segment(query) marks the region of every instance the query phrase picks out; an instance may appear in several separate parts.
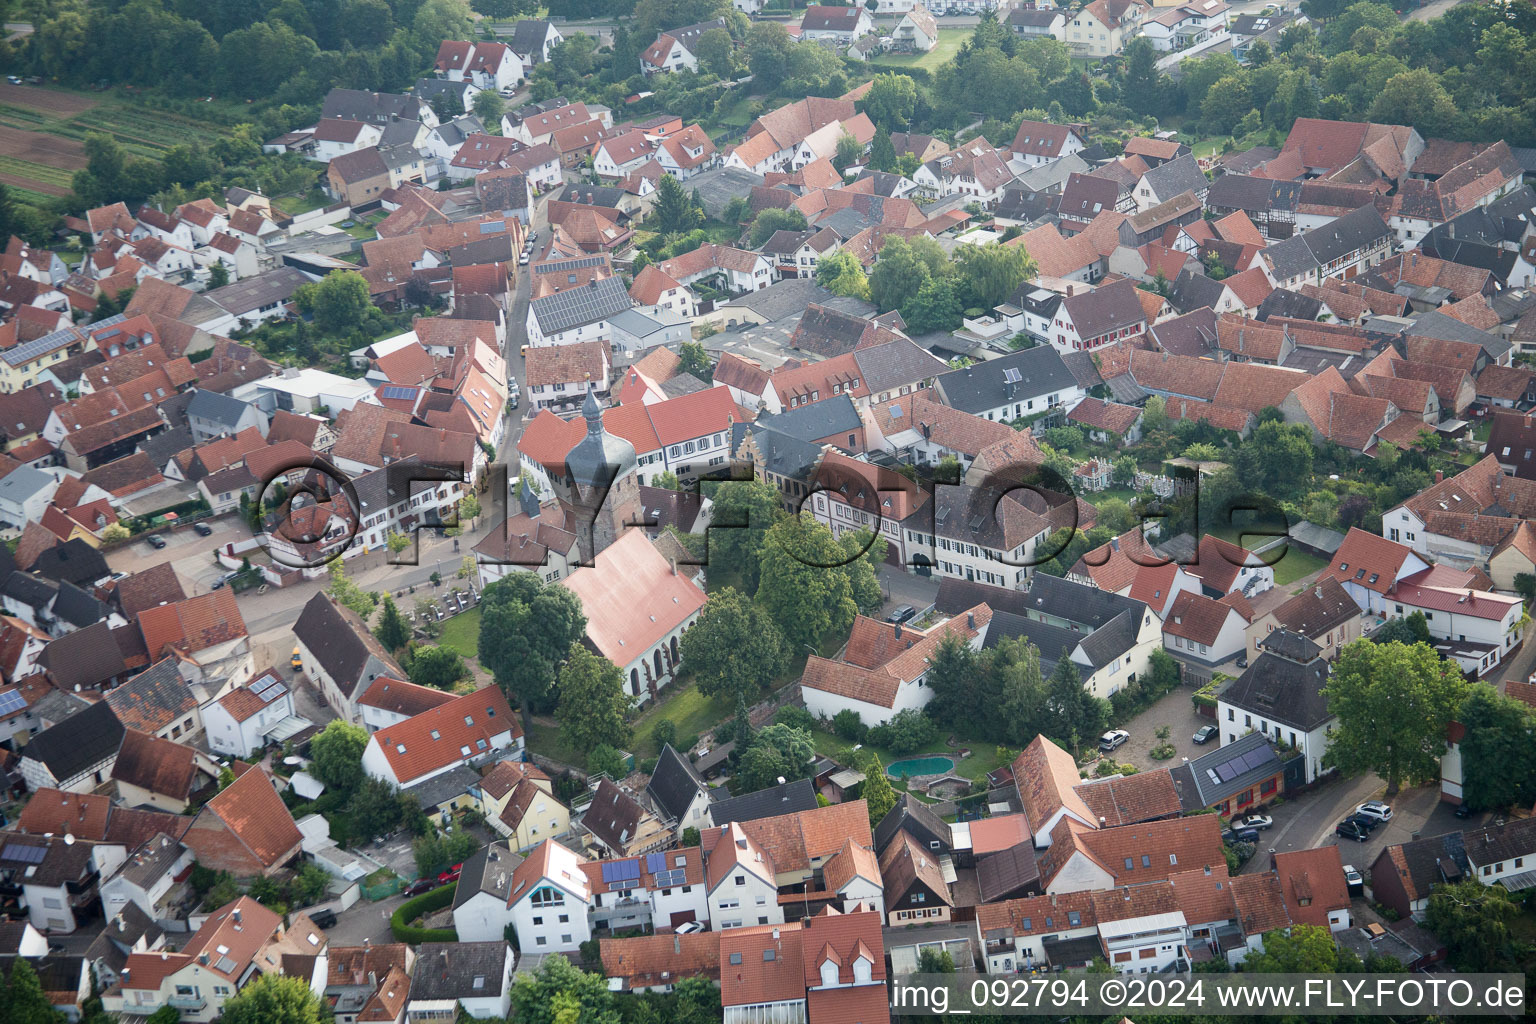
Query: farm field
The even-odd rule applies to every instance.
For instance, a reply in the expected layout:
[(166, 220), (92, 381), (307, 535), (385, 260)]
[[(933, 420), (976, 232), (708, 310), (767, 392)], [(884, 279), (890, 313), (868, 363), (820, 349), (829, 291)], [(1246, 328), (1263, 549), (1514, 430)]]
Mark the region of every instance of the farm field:
[(91, 94), (58, 88), (0, 83), (0, 180), (22, 192), (21, 198), (32, 200), (67, 194), (72, 172), (85, 166), (83, 139), (92, 130), (113, 135), (128, 153), (154, 158), (173, 145), (214, 139), (224, 132), (221, 126), (158, 110), (152, 110), (116, 96)]

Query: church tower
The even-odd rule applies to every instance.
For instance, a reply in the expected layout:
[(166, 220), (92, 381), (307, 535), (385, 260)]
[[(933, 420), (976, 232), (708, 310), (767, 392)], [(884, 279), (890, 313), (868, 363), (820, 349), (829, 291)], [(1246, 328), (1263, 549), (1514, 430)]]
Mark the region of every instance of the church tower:
[(639, 523), (641, 514), (636, 451), (630, 442), (607, 432), (603, 427), (602, 410), (594, 392), (589, 389), (582, 411), (587, 427), (585, 436), (568, 454), (565, 461), (565, 471), (555, 485), (557, 500), (574, 521), (582, 564), (590, 565), (597, 554), (613, 543), (628, 523)]

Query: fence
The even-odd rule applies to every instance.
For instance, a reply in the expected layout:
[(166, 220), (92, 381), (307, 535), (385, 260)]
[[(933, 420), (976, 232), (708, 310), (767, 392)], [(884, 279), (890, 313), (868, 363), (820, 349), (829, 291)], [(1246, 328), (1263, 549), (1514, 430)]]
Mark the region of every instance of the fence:
[(399, 893), (407, 884), (406, 880), (397, 876), (384, 883), (378, 885), (366, 887), (359, 886), (362, 897), (372, 902), (376, 902), (393, 896)]

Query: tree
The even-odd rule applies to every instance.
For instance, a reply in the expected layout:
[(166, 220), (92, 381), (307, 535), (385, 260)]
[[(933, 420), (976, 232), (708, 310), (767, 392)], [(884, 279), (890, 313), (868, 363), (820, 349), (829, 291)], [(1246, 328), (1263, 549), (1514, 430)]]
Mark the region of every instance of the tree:
[(146, 1019), (147, 1024), (179, 1024), (180, 1012), (177, 1008), (168, 1004), (164, 1004)]
[(210, 266), (210, 273), (208, 286), (209, 290), (220, 288), (229, 283), (229, 276), (227, 268), (223, 262), (217, 261)]
[(961, 726), (974, 714), (976, 708), (988, 706), (983, 689), (988, 677), (981, 669), (981, 654), (955, 632), (947, 632), (940, 640), (930, 660), (926, 682), (934, 694), (924, 710), (935, 720), (953, 728)]
[(594, 776), (603, 775), (613, 779), (622, 778), (626, 773), (625, 763), (619, 751), (609, 744), (600, 743), (588, 753), (586, 766), (589, 775)]
[(511, 998), (513, 1011), (509, 1019), (527, 1024), (620, 1024), (620, 1015), (604, 976), (581, 971), (564, 957), (554, 956), (545, 959), (535, 971), (518, 973), (513, 983)]
[(680, 490), (681, 486), (676, 474), (668, 470), (663, 470), (655, 475), (651, 482), (651, 486), (659, 489), (672, 490)]
[(532, 704), (545, 699), (557, 669), (586, 631), (586, 619), (576, 595), (565, 587), (545, 583), (536, 573), (515, 572), (483, 589), (481, 596), (481, 624), (476, 648), (481, 665), (491, 672), (497, 684), (520, 703), (525, 732), (531, 728)]
[(1076, 751), (1102, 734), (1109, 724), (1110, 706), (1106, 700), (1095, 696), (1083, 687), (1079, 670), (1074, 662), (1067, 658), (1061, 658), (1046, 683), (1046, 699), (1042, 730), (1070, 749)]
[(748, 55), (748, 66), (753, 78), (753, 91), (765, 94), (773, 92), (782, 84), (789, 71), (790, 56), (796, 44), (782, 23), (773, 21), (758, 21), (753, 24), (747, 35), (745, 48)]
[(485, 17), (498, 20), (507, 20), (535, 15), (541, 6), (538, 0), (471, 0), (471, 9)]
[(720, 482), (713, 490), (714, 509), (707, 537), (707, 575), (712, 588), (722, 581), (732, 583), (745, 594), (755, 595), (759, 588), (762, 545), (767, 532), (785, 516), (781, 495), (774, 486), (757, 480)]
[(580, 644), (573, 644), (566, 662), (560, 673), (560, 701), (556, 711), (562, 741), (585, 753), (602, 743), (622, 749), (629, 741), (631, 731), (626, 719), (633, 707), (635, 698), (625, 691), (621, 670), (607, 659), (592, 653)]
[(795, 231), (806, 230), (807, 222), (803, 213), (796, 209), (782, 209), (770, 207), (761, 211), (753, 221), (749, 235), (750, 248), (760, 249), (774, 233), (780, 230)]
[(1536, 796), (1536, 745), (1532, 741), (1536, 734), (1536, 715), (1528, 705), (1501, 694), (1491, 686), (1482, 683), (1472, 686), (1455, 719), (1465, 728), (1460, 745), (1463, 770), (1463, 799), (1474, 809), (1494, 809), (1529, 805)]
[(446, 690), (451, 689), (457, 682), (469, 676), (469, 670), (461, 655), (452, 648), (433, 645), (424, 645), (414, 649), (409, 660), (408, 678), (411, 683)]
[(911, 753), (927, 747), (937, 739), (937, 731), (933, 719), (921, 708), (908, 708), (893, 715), (888, 722), (873, 727), (869, 730), (868, 739), (870, 743), (888, 748), (893, 752), (899, 754)]
[(685, 233), (699, 226), (703, 220), (703, 215), (693, 203), (690, 195), (674, 177), (667, 173), (660, 178), (653, 199), (652, 215), (656, 221), (656, 230), (663, 234)]
[(1021, 746), (1028, 740), (1029, 734), (1039, 731), (1031, 727), (1037, 717), (1037, 710), (1045, 704), (1045, 683), (1040, 666), (1038, 648), (1026, 641), (1020, 641), (1012, 648), (1016, 652), (1012, 658), (1007, 658), (1001, 674), (1001, 700), (997, 708), (1000, 718), (1011, 725), (1007, 738), (1010, 743)]
[(851, 133), (844, 131), (837, 141), (833, 162), (835, 168), (841, 172), (850, 166), (858, 162), (863, 158), (865, 151), (864, 145)]
[(472, 111), (492, 134), (499, 134), (501, 120), (505, 110), (505, 100), (493, 89), (483, 89), (476, 93), (472, 100)]
[[(929, 262), (921, 248), (898, 236), (888, 238), (880, 249), (879, 258), (869, 276), (871, 299), (881, 311), (897, 308), (919, 291), (932, 275)], [(940, 265), (946, 264), (941, 252)]]
[(1383, 624), (1370, 638), (1374, 642), (1380, 644), (1395, 642), (1411, 645), (1418, 643), (1431, 643), (1431, 636), (1423, 611), (1416, 611), (1407, 616), (1394, 617)]
[(864, 751), (859, 766), (865, 777), (861, 790), (861, 795), (867, 805), (871, 827), (875, 827), (896, 804), (896, 796), (889, 779), (879, 758), (872, 751)]
[(1239, 447), (1234, 463), (1239, 478), (1253, 490), (1279, 497), (1288, 497), (1299, 493), (1311, 478), (1315, 448), (1308, 428), (1299, 424), (1284, 424), (1271, 421), (1262, 423), (1255, 429), (1251, 437)]
[(870, 147), (868, 166), (878, 171), (891, 172), (896, 165), (896, 155), (889, 131), (880, 126), (876, 131)]
[(468, 490), (460, 499), (457, 506), (457, 513), (461, 524), (464, 520), (468, 520), (473, 524), (482, 512), (480, 503), (476, 494)]
[[(1426, 137), (1444, 137), (1453, 133), (1460, 114), (1451, 96), (1434, 73), (1425, 67), (1400, 73), (1387, 80), (1371, 104), (1367, 116), (1374, 121), (1386, 119), (1384, 123), (1401, 124), (1413, 127)], [(1356, 6), (1379, 6), (1373, 3)]]
[(700, 692), (707, 696), (733, 697), (739, 692), (751, 702), (787, 668), (788, 652), (782, 635), (769, 614), (734, 588), (727, 587), (712, 594), (693, 625), (683, 635), (679, 645), (680, 656), (697, 678)]
[(741, 786), (740, 792), (750, 792), (773, 786), (782, 778), (788, 781), (802, 778), (807, 775), (814, 752), (814, 745), (808, 732), (788, 725), (776, 723), (767, 726), (757, 733), (739, 762), (737, 776)]
[(1536, 600), (1536, 574), (1528, 573), (1517, 573), (1514, 578), (1513, 583), (1515, 591), (1528, 603)]
[(693, 48), (695, 54), (702, 69), (723, 79), (733, 78), (733, 44), (729, 34), (725, 28), (710, 28), (700, 35)]
[(32, 962), (22, 957), (14, 957), (1, 1016), (9, 1024), (62, 1024), (66, 1016), (55, 1009), (43, 988)]
[(1511, 940), (1509, 923), (1517, 914), (1517, 908), (1501, 886), (1484, 884), (1476, 879), (1468, 879), (1452, 884), (1437, 884), (1430, 893), (1424, 925), (1445, 942), (1452, 966), (1461, 971), (1486, 971), (1503, 969), (1510, 959), (1508, 950)]
[(952, 955), (949, 951), (931, 947), (920, 948), (918, 967), (918, 974), (956, 974), (956, 966)]
[(713, 380), (713, 363), (708, 352), (700, 342), (688, 341), (678, 347), (679, 363), (677, 369), (679, 373), (691, 375), (707, 383)]
[(1037, 272), (1037, 265), (1022, 246), (1012, 245), (989, 244), (957, 246), (955, 253), (955, 263), (960, 280), (964, 283), (969, 305), (988, 310), (1009, 299), (1021, 284)]
[(959, 326), (964, 307), (953, 280), (950, 276), (928, 280), (915, 294), (902, 303), (900, 308), (909, 332), (915, 334), (952, 330)]
[(1265, 933), (1263, 937), (1263, 949), (1249, 952), (1243, 962), (1245, 971), (1256, 973), (1329, 974), (1335, 972), (1338, 952), (1327, 927), (1299, 924), (1290, 926), (1289, 931), (1277, 930)]
[(324, 1017), (329, 1017), (319, 998), (312, 993), (306, 979), (275, 974), (263, 974), (252, 981), (225, 1002), (221, 1016), (222, 1024), (319, 1024)]
[(326, 334), (339, 334), (352, 330), (372, 307), (367, 281), (356, 271), (333, 271), (320, 281), (302, 285), (294, 292), (294, 300), (301, 313), (312, 318), (317, 329)]
[(364, 591), (348, 577), (342, 559), (337, 559), (329, 563), (328, 570), (330, 580), (327, 591), (336, 601), (365, 620), (371, 615), (376, 603), (371, 592)]
[(917, 95), (916, 84), (910, 76), (893, 72), (879, 74), (875, 76), (861, 103), (862, 109), (877, 129), (882, 129), (888, 133), (905, 129), (916, 109)]
[(816, 270), (816, 279), (818, 284), (837, 295), (868, 300), (870, 293), (869, 283), (862, 266), (856, 257), (848, 251), (840, 250), (818, 258)]
[(311, 740), (311, 757), (315, 774), (329, 789), (344, 795), (352, 793), (361, 781), (364, 775), (360, 759), (369, 741), (369, 733), (362, 727), (336, 718)]
[(1324, 690), (1328, 708), (1338, 719), (1324, 763), (1350, 775), (1371, 770), (1387, 778), (1386, 796), (1395, 796), (1403, 779), (1428, 779), (1438, 773), (1440, 756), (1445, 752), (1445, 730), (1466, 695), (1466, 685), (1456, 667), (1440, 658), (1429, 645), (1379, 644), (1356, 640), (1342, 650)]
[(374, 634), (388, 651), (392, 652), (400, 650), (410, 641), (410, 634), (408, 625), (391, 598), (387, 596), (383, 600), (379, 623), (374, 629)]

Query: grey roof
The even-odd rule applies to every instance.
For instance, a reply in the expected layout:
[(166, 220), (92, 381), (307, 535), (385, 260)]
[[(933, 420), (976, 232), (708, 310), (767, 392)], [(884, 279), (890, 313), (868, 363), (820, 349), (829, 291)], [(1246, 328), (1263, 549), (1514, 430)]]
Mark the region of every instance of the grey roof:
[(0, 585), (0, 594), (37, 609), (45, 608), (56, 596), (58, 587), (57, 583), (19, 571), (12, 571)]
[(237, 317), (275, 303), (288, 301), (299, 287), (310, 282), (307, 277), (291, 267), (284, 266), (251, 277), (245, 278), (219, 288), (203, 293), (203, 297), (217, 305), (219, 309)]
[[(1329, 673), (1328, 663), (1319, 657), (1303, 664), (1266, 649), (1220, 697), (1221, 701), (1299, 730), (1308, 731), (1321, 725), (1333, 717), (1328, 711), (1323, 692)], [(1274, 634), (1264, 642), (1267, 649)]]
[(1146, 322), (1147, 315), (1140, 302), (1136, 285), (1131, 280), (1122, 280), (1088, 291), (1077, 292), (1064, 298), (1061, 306), (1069, 312), (1080, 337), (1086, 339), (1099, 337), (1112, 331)]
[(1192, 313), (1203, 308), (1215, 308), (1225, 290), (1225, 286), (1209, 277), (1193, 265), (1186, 265), (1180, 272), (1170, 288), (1168, 299), (1175, 308), (1186, 313)]
[[(725, 305), (744, 307), (769, 321), (801, 317), (812, 304), (844, 309), (848, 302), (859, 302), (855, 300), (838, 301), (838, 297), (809, 278), (795, 278), (774, 283), (767, 287), (732, 300)], [(859, 303), (863, 310), (873, 313), (874, 305), (867, 303)]]
[[(823, 451), (820, 445), (759, 425), (738, 423), (733, 426), (733, 452), (739, 452), (741, 437), (750, 431), (759, 454), (761, 468), (766, 472), (790, 479), (808, 482), (811, 474)], [(825, 403), (813, 403), (809, 408)]]
[(106, 621), (98, 621), (59, 637), (48, 644), (39, 657), (39, 662), (48, 672), (58, 686), (70, 691), (77, 687), (92, 688), (127, 671), (127, 666)]
[(817, 229), (795, 230), (781, 229), (775, 231), (763, 244), (760, 251), (766, 255), (790, 255), (795, 253), (812, 237), (819, 233)]
[(752, 793), (716, 801), (711, 807), (711, 819), (717, 827), (733, 822), (743, 822), (814, 809), (818, 806), (814, 787), (810, 779), (800, 779)]
[(617, 209), (627, 194), (622, 188), (575, 183), (566, 185), (559, 196), (559, 201), (594, 206)]
[(698, 192), (708, 215), (717, 219), (733, 198), (746, 198), (753, 187), (763, 184), (763, 176), (744, 170), (732, 167), (721, 167), (701, 172), (688, 179), (688, 187)]
[(534, 58), (534, 63), (543, 63), (543, 47), (552, 25), (546, 20), (524, 19), (515, 23), (513, 33), (505, 40), (513, 51), (521, 56)]
[(1263, 300), (1256, 313), (1256, 320), (1265, 321), (1272, 316), (1286, 317), (1307, 320), (1317, 320), (1322, 311), (1324, 302), (1316, 298), (1285, 289), (1275, 289)]
[(1278, 773), (1281, 769), (1281, 762), (1264, 734), (1251, 732), (1233, 742), (1219, 747), (1175, 769), (1174, 778), (1185, 813), (1196, 812), (1220, 802)]
[(1380, 238), (1392, 238), (1392, 232), (1373, 205), (1365, 205), (1326, 224), (1305, 232), (1302, 236), (1318, 264), (1324, 266), (1345, 255), (1367, 246)]
[(1345, 535), (1335, 530), (1323, 527), (1306, 520), (1299, 520), (1291, 525), (1287, 531), (1288, 535), (1303, 544), (1329, 555), (1334, 554), (1345, 539)]
[(1010, 188), (1005, 190), (994, 211), (997, 217), (1028, 224), (1052, 218), (1059, 214), (1061, 195), (1055, 192), (1037, 191)]
[(398, 677), (399, 669), (384, 649), (355, 615), (339, 606), (324, 593), (316, 593), (305, 605), (293, 627), (293, 634), (311, 653), (344, 694), (350, 696), (361, 681), (370, 657), (378, 658), (385, 666), (392, 666), (390, 674)]
[(1509, 278), (1519, 259), (1519, 253), (1505, 248), (1500, 245), (1471, 239), (1452, 238), (1445, 234), (1434, 234), (1445, 226), (1441, 224), (1421, 241), (1420, 249), (1428, 255), (1449, 261), (1490, 271), (1502, 283), (1509, 284)]
[(395, 117), (418, 120), (422, 100), (408, 94), (377, 93), (360, 90), (334, 88), (326, 96), (322, 106), (321, 118), (340, 118), (351, 120), (383, 123)]
[(1491, 824), (1483, 828), (1469, 829), (1464, 832), (1464, 840), (1469, 857), (1479, 864), (1488, 864), (1536, 853), (1536, 818), (1526, 818)]
[[(1075, 386), (1076, 380), (1053, 346), (1039, 345), (1035, 347), (945, 373), (938, 377), (936, 385), (942, 393), (946, 404), (966, 412), (981, 413), (1015, 401), (1022, 401)], [(1015, 370), (1018, 377), (1012, 392), (1004, 378)]]
[(759, 415), (756, 426), (778, 432), (801, 441), (810, 441), (857, 429), (863, 422), (852, 399), (845, 395), (836, 395), (831, 398), (772, 414)]
[[(654, 313), (635, 308), (627, 308), (606, 318), (612, 327), (636, 338), (644, 338), (667, 330), (687, 320), (666, 307), (656, 307)], [(628, 298), (621, 286), (620, 291)], [(618, 277), (609, 280), (619, 281)]]
[(33, 562), (30, 571), (47, 578), (78, 584), (89, 584), (108, 576), (111, 571), (103, 554), (79, 538), (74, 538), (43, 551)]
[(1294, 235), (1289, 238), (1269, 245), (1263, 251), (1274, 271), (1274, 275), (1282, 280), (1310, 273), (1316, 270), (1320, 265), (1303, 235)]
[(1302, 183), (1285, 181), (1228, 172), (1215, 179), (1206, 198), (1207, 205), (1215, 208), (1267, 213), (1277, 211), (1294, 212), (1298, 205)]
[(0, 498), (21, 504), (40, 492), (50, 487), (56, 488), (58, 483), (53, 475), (28, 465), (21, 465), (0, 479)]
[(948, 369), (948, 364), (910, 340), (899, 339), (888, 343), (855, 350), (853, 356), (868, 390), (876, 395), (880, 392), (932, 378)]
[[(152, 837), (136, 850), (129, 851), (130, 855), (116, 873), (147, 891), (174, 865), (182, 853), (183, 845), (178, 839), (161, 832)], [(138, 908), (136, 903), (131, 903), (126, 905)], [(125, 926), (129, 923), (125, 917)]]
[(669, 743), (664, 745), (646, 791), (656, 809), (675, 821), (681, 821), (691, 804), (701, 792), (708, 794), (708, 789), (685, 756), (679, 753)]
[(628, 473), (636, 464), (637, 455), (632, 442), (605, 431), (602, 421), (602, 411), (593, 391), (589, 390), (583, 404), (582, 413), (587, 429), (583, 437), (565, 457), (566, 473), (579, 485), (605, 488)]
[(638, 835), (640, 822), (647, 816), (646, 810), (633, 796), (621, 789), (611, 779), (603, 778), (595, 791), (592, 802), (584, 814), (581, 823), (603, 846), (617, 855), (622, 854), (630, 840)]
[(1164, 201), (1189, 189), (1200, 195), (1212, 185), (1205, 176), (1192, 152), (1151, 168), (1143, 177), (1142, 182), (1152, 188), (1155, 195)]
[(1085, 351), (1072, 351), (1062, 355), (1063, 362), (1071, 373), (1079, 386), (1086, 391), (1105, 382), (1094, 362), (1092, 353)]
[(449, 121), (440, 123), (436, 130), (439, 137), (449, 146), (456, 146), (462, 143), (469, 135), (483, 133), (485, 126), (478, 117), (470, 114), (466, 114)]
[(571, 328), (604, 320), (632, 307), (632, 302), (620, 277), (610, 277), (595, 281), (592, 285), (556, 293), (533, 300), (530, 306), (541, 330), (547, 335), (561, 332)]
[(454, 81), (438, 78), (424, 78), (416, 81), (412, 91), (421, 98), (429, 102), (437, 95), (447, 95), (463, 103), (467, 90), (473, 89), (479, 91), (471, 81)]
[(1087, 173), (1090, 169), (1090, 165), (1080, 154), (1073, 153), (1047, 164), (1030, 168), (1018, 175), (1015, 181), (1023, 189), (1036, 192), (1050, 191), (1057, 193), (1073, 173)]
[(905, 793), (899, 793), (895, 804), (875, 827), (873, 834), (876, 851), (882, 854), (899, 832), (904, 831), (916, 839), (922, 849), (930, 849), (930, 842), (937, 841), (941, 844), (941, 852), (948, 853), (952, 848), (952, 832), (949, 824), (945, 822), (926, 804)]
[(1216, 314), (1213, 308), (1197, 308), (1180, 316), (1162, 321), (1150, 327), (1149, 331), (1160, 346), (1171, 354), (1195, 357), (1209, 356), (1217, 348)]
[(1414, 315), (1412, 325), (1404, 334), (1477, 344), (1487, 352), (1492, 360), (1499, 361), (1512, 347), (1507, 340), (1472, 326), (1436, 310)]
[(428, 810), (478, 788), (481, 777), (478, 772), (466, 765), (458, 765), (448, 771), (431, 777), (410, 787), (402, 789), (401, 793), (413, 796), (421, 807)]
[(1100, 628), (1125, 611), (1131, 611), (1136, 619), (1149, 612), (1143, 602), (1039, 572), (1030, 575), (1028, 591), (1019, 591), (947, 578), (942, 580), (936, 599), (936, 610), (953, 614), (986, 602), (995, 611), (1000, 609), (1016, 615), (1038, 617), (1044, 615), (1066, 620), (1091, 630)]
[(1400, 849), (1412, 886), (1419, 899), (1426, 898), (1432, 886), (1447, 881), (1460, 881), (1468, 877), (1470, 866), (1467, 855), (1464, 832), (1455, 831), (1439, 836), (1425, 838), (1400, 844)]
[(410, 995), (411, 1001), (467, 999), (500, 996), (507, 980), (507, 962), (511, 947), (500, 939), (493, 941), (437, 943), (424, 943), (418, 948), (416, 963), (412, 973)]
[(508, 843), (498, 840), (482, 848), (465, 861), (456, 888), (452, 905), (454, 911), (477, 895), (487, 893), (504, 902), (510, 894), (513, 872), (524, 858), (511, 850)]
[[(85, 332), (77, 325), (60, 329), (30, 341), (22, 342), (0, 352), (0, 359), (13, 366), (20, 366), (39, 356), (68, 345), (83, 341)], [(118, 314), (89, 324), (91, 331), (122, 322), (127, 318), (125, 314)]]
[(139, 442), (139, 448), (148, 456), (157, 470), (162, 470), (175, 455), (195, 446), (189, 426), (177, 426)]
[(114, 756), (120, 746), (125, 730), (108, 704), (103, 701), (92, 704), (33, 737), (26, 746), (23, 757), (45, 765), (56, 781), (63, 782)]
[(1003, 639), (1023, 638), (1039, 650), (1041, 673), (1048, 677), (1063, 658), (1070, 658), (1071, 654), (1085, 638), (1086, 634), (993, 608), (993, 616), (986, 635), (984, 648), (995, 648)]
[(212, 422), (226, 427), (233, 431), (241, 419), (251, 408), (247, 403), (220, 393), (195, 389), (191, 400), (187, 408), (187, 415)]

